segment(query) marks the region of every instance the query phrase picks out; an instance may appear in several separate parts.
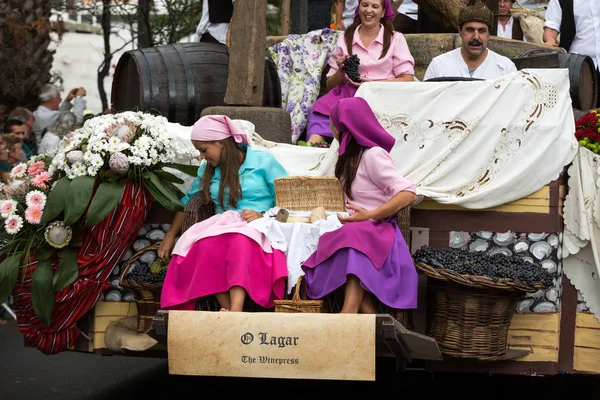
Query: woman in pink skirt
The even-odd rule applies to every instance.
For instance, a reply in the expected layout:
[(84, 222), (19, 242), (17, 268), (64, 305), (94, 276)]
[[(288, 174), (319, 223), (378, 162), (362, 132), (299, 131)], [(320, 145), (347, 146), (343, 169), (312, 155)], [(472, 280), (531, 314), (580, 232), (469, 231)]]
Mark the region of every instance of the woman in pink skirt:
[(372, 293), (382, 303), (392, 308), (401, 309), (416, 308), (418, 276), (408, 247), (397, 225), (397, 212), (415, 200), (415, 185), (398, 172), (389, 153), (396, 140), (381, 126), (368, 104), (363, 98), (354, 97), (340, 100), (333, 106), (331, 112), (332, 132), (340, 143), (338, 160), (335, 169), (335, 176), (340, 179), (347, 201), (347, 209), (352, 215), (348, 217), (339, 217), (343, 225), (340, 229), (326, 233), (320, 237), (317, 249), (303, 264), (307, 288), (307, 295), (312, 298), (322, 298), (343, 285), (345, 294), (342, 313), (375, 313), (376, 308), (368, 292)]
[(201, 117), (192, 128), (191, 141), (206, 162), (199, 167), (198, 174), (186, 196), (181, 200), (185, 205), (191, 196), (199, 193), (215, 205), (216, 214), (210, 218), (195, 224), (182, 234), (175, 244), (175, 238), (181, 231), (184, 213), (178, 213), (159, 249), (159, 256), (164, 259), (172, 255), (161, 294), (161, 308), (166, 309), (194, 310), (196, 298), (214, 294), (223, 311), (242, 311), (247, 294), (258, 305), (266, 309), (273, 308), (275, 299), (282, 299), (288, 274), (285, 253), (271, 247), (265, 235), (248, 226), (249, 222), (262, 217), (263, 212), (275, 206), (274, 180), (288, 174), (270, 153), (254, 150), (249, 146), (247, 135), (225, 115)]

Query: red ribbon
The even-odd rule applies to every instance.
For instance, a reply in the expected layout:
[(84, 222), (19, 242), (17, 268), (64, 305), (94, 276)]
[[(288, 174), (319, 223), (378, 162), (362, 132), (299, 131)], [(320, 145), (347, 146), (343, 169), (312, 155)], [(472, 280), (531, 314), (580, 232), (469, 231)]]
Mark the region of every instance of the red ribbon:
[[(141, 184), (127, 184), (121, 201), (112, 213), (99, 223), (82, 230), (82, 245), (78, 253), (78, 262), (79, 276), (70, 286), (56, 293), (50, 326), (47, 326), (36, 317), (32, 304), (31, 293), (32, 276), (38, 261), (34, 261), (20, 269), (20, 275), (13, 292), (14, 301), (14, 309), (19, 327), (27, 342), (45, 354), (57, 354), (73, 346), (79, 336), (78, 320), (93, 308), (101, 294), (109, 285), (109, 278), (112, 271), (122, 259), (127, 250), (131, 247), (148, 214), (153, 201), (151, 194)], [(53, 271), (58, 267), (58, 263), (52, 262)]]

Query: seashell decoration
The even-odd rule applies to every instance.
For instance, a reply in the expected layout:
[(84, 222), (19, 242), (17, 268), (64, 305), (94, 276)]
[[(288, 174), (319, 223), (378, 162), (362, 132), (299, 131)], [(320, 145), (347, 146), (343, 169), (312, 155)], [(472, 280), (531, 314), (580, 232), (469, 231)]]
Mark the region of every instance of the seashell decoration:
[(487, 231), (481, 231), (477, 233), (478, 237), (479, 237), (483, 239), (488, 240), (492, 238), (493, 236), (493, 232)]
[[(478, 232), (451, 232), (450, 237), (455, 247), (475, 251), (485, 251), (492, 254), (516, 255), (532, 263), (539, 263), (544, 268), (556, 276), (554, 286), (546, 290), (526, 294), (522, 300), (517, 303), (516, 312), (520, 313), (535, 312), (554, 312), (560, 309), (562, 282), (562, 265), (560, 252), (562, 241), (562, 233), (545, 233), (534, 232), (526, 233), (509, 231), (496, 233), (485, 231)], [(583, 299), (577, 309), (586, 308)], [(482, 242), (487, 242), (487, 246)]]
[(516, 307), (516, 312), (522, 314), (530, 311), (530, 307), (535, 303), (535, 300), (530, 298), (526, 298), (518, 303)]
[(503, 254), (507, 256), (512, 256), (513, 254), (511, 250), (505, 247), (497, 247), (488, 252), (490, 255), (499, 254)]
[(489, 246), (489, 242), (486, 241), (481, 239), (477, 239), (469, 245), (469, 250), (475, 252), (475, 251), (480, 252), (487, 250)]
[(547, 242), (543, 241), (539, 241), (532, 244), (530, 250), (537, 260), (542, 260), (546, 258), (551, 254), (553, 249), (551, 245)]
[(554, 234), (550, 234), (552, 235), (548, 236), (547, 241), (553, 248), (557, 248), (559, 245), (559, 243), (562, 243), (562, 233), (561, 231), (560, 235)]
[(535, 242), (539, 241), (543, 239), (548, 235), (544, 233), (530, 233), (526, 235), (527, 239), (528, 239)]
[(455, 248), (458, 249), (462, 248), (470, 241), (471, 237), (469, 233), (465, 232), (450, 232), (450, 236), (449, 245), (451, 248)]
[(558, 269), (557, 263), (554, 261), (550, 259), (547, 259), (541, 262), (542, 267), (548, 271), (550, 273), (557, 273)]
[(525, 252), (529, 250), (529, 243), (526, 241), (518, 241), (514, 246), (514, 251), (517, 253), (521, 253)]
[(541, 302), (539, 303), (533, 307), (532, 311), (535, 312), (556, 312), (557, 310), (557, 305), (551, 302)]
[(516, 234), (510, 231), (503, 233), (496, 233), (494, 237), (493, 236), (493, 240), (497, 245), (504, 246), (514, 243), (516, 239)]

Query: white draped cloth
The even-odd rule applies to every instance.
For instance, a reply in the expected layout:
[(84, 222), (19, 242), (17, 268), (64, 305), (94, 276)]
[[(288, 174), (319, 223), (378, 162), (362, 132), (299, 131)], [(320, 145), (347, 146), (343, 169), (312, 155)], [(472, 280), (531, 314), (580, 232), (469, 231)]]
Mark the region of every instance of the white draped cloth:
[[(381, 123), (397, 140), (391, 154), (399, 171), (417, 185), (417, 192), (443, 204), (451, 204), (470, 209), (482, 209), (502, 205), (530, 195), (559, 177), (565, 166), (571, 163), (578, 149), (578, 143), (574, 136), (574, 118), (569, 91), (568, 69), (524, 69), (496, 80), (447, 82), (371, 82), (361, 85), (356, 95), (365, 98)], [(251, 147), (271, 152), (290, 175), (332, 176), (337, 158), (338, 142), (334, 141), (329, 149), (306, 147), (269, 141), (261, 137), (250, 121), (234, 120), (251, 137)], [(191, 127), (172, 124), (182, 144), (194, 149), (189, 138)]]
[(471, 209), (481, 209), (501, 205), (530, 195), (557, 178), (566, 166), (573, 160), (579, 146), (574, 136), (574, 119), (569, 91), (568, 69), (534, 69), (515, 72), (496, 80), (459, 82), (425, 82), (371, 83), (362, 85), (356, 95), (366, 99), (382, 124), (397, 140), (391, 154), (399, 171), (408, 179), (416, 183), (418, 192), (440, 203), (452, 204)]
[(563, 216), (565, 225), (563, 240), (563, 271), (575, 287), (579, 290), (589, 309), (600, 323), (600, 180), (600, 156), (582, 147), (569, 169), (568, 193), (565, 199)]

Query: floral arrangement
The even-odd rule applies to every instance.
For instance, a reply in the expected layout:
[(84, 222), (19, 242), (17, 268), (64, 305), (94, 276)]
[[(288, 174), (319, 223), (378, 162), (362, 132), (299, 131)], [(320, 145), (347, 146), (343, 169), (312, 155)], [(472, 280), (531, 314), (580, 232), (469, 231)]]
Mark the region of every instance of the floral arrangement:
[(583, 115), (578, 119), (576, 121), (576, 130), (575, 135), (580, 145), (588, 149), (597, 154), (600, 152), (600, 127), (599, 116), (600, 112), (597, 110), (590, 110), (589, 112)]
[[(32, 285), (32, 300), (36, 314), (44, 322), (49, 323), (54, 302), (54, 293), (69, 286), (78, 276), (77, 255), (80, 244), (79, 231), (84, 227), (98, 223), (108, 216), (120, 203), (126, 184), (142, 184), (161, 205), (170, 211), (183, 211), (180, 200), (184, 195), (176, 185), (185, 182), (173, 173), (178, 171), (195, 176), (198, 166), (174, 163), (177, 147), (174, 137), (167, 131), (167, 121), (164, 117), (138, 112), (124, 112), (117, 114), (109, 114), (87, 120), (82, 127), (66, 135), (52, 153), (36, 156), (26, 163), (16, 165), (11, 172), (12, 183), (0, 187), (0, 254), (3, 259), (0, 265), (0, 299), (7, 298), (16, 282), (20, 266), (29, 264), (30, 260), (37, 260)], [(60, 263), (53, 274), (52, 263)]]

